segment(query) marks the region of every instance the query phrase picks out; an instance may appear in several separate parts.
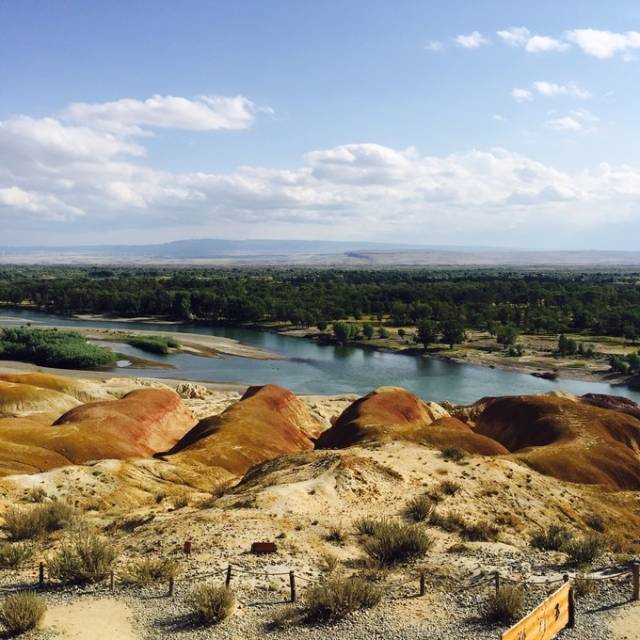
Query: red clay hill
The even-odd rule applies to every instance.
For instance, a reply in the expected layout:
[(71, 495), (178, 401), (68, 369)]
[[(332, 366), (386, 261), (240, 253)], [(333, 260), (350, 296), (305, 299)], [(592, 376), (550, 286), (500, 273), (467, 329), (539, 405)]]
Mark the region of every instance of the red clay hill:
[[(160, 389), (143, 389), (130, 392), (121, 399), (89, 403), (72, 408), (53, 422), (48, 412), (24, 417), (0, 417), (0, 474), (32, 473), (70, 464), (78, 464), (94, 460), (113, 458), (122, 459), (151, 456), (174, 445), (194, 424), (194, 419), (177, 394), (170, 390)], [(18, 384), (22, 392), (28, 395), (35, 386)], [(6, 390), (2, 387), (13, 383), (0, 383), (0, 400), (6, 397)], [(15, 395), (16, 391), (11, 387), (10, 394)], [(59, 394), (50, 390), (46, 393)]]
[[(537, 471), (569, 482), (606, 485), (610, 488), (640, 490), (640, 420), (627, 413), (595, 406), (587, 401), (545, 395), (541, 396), (517, 396), (494, 399), (475, 420), (476, 432), (501, 443), (518, 459)], [(603, 403), (603, 399), (598, 397), (598, 402)]]
[(317, 448), (343, 448), (362, 443), (387, 440), (405, 440), (439, 448), (454, 447), (460, 448), (470, 453), (489, 455), (508, 454), (507, 449), (497, 442), (476, 433), (463, 422), (452, 417), (438, 405), (427, 403), (405, 389), (394, 387), (381, 387), (353, 403), (340, 415), (331, 428), (324, 432), (317, 441)]
[(312, 437), (321, 430), (321, 426), (310, 414), (305, 404), (291, 392), (276, 385), (269, 385), (249, 388), (241, 399), (219, 415), (203, 419), (170, 450), (161, 456), (175, 463), (202, 465), (221, 468), (233, 474), (243, 474), (254, 464), (283, 455), (313, 449)]

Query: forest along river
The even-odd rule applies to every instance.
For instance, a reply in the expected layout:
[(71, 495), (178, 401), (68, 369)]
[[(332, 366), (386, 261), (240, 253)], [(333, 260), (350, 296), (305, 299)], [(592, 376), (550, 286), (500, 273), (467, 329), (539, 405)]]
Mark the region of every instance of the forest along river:
[[(640, 402), (640, 393), (623, 386), (613, 386), (603, 383), (568, 380), (548, 381), (525, 374), (426, 358), (375, 351), (357, 347), (344, 347), (318, 344), (314, 341), (255, 330), (216, 326), (155, 324), (151, 323), (80, 320), (31, 310), (3, 308), (0, 314), (29, 322), (68, 327), (97, 327), (118, 330), (136, 329), (160, 333), (164, 331), (197, 333), (231, 338), (285, 357), (277, 360), (260, 360), (238, 357), (211, 358), (181, 353), (163, 356), (151, 354), (125, 344), (116, 344), (117, 352), (173, 365), (173, 369), (131, 369), (129, 373), (146, 377), (256, 384), (276, 383), (297, 393), (330, 395), (344, 393), (365, 394), (379, 386), (402, 386), (429, 400), (449, 400), (456, 403), (470, 403), (482, 397), (534, 393), (561, 389), (579, 395), (589, 392), (622, 395)], [(123, 373), (126, 369), (114, 368), (114, 372)]]

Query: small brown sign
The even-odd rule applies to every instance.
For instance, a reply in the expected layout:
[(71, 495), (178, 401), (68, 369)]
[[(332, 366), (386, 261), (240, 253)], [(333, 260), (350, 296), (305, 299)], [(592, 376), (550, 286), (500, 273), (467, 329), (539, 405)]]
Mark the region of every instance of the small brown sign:
[(269, 553), (275, 553), (277, 550), (276, 544), (273, 542), (254, 542), (251, 546), (251, 552), (256, 554)]

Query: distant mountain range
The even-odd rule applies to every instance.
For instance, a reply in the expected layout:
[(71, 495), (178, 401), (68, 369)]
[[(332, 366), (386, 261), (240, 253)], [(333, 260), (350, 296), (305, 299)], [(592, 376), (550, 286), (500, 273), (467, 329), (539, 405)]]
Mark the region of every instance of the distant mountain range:
[(420, 266), (431, 267), (464, 266), (495, 267), (500, 266), (524, 267), (529, 266), (586, 267), (640, 266), (640, 251), (589, 251), (524, 250), (487, 247), (433, 246), (409, 244), (344, 241), (195, 239), (144, 245), (116, 245), (0, 247), (0, 264), (7, 264), (186, 264), (220, 266), (247, 265), (292, 265), (362, 267)]

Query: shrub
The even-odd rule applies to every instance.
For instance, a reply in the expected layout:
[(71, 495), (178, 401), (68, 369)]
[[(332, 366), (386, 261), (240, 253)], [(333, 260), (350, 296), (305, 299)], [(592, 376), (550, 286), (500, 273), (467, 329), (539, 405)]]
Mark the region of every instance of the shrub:
[(590, 594), (594, 592), (596, 588), (596, 583), (592, 580), (588, 578), (583, 574), (577, 574), (573, 581), (574, 589), (576, 597), (579, 598)]
[(47, 495), (46, 491), (41, 487), (33, 487), (28, 491), (27, 496), (27, 500), (34, 503), (41, 503), (46, 499)]
[(444, 515), (433, 509), (429, 520), (430, 524), (450, 533), (461, 530), (465, 527), (465, 521), (460, 515), (454, 512)]
[(102, 580), (109, 574), (116, 557), (115, 549), (104, 539), (92, 533), (84, 531), (78, 533), (69, 541), (65, 542), (57, 554), (48, 562), (49, 575), (65, 584), (93, 582), (98, 582)]
[(496, 539), (499, 531), (496, 527), (485, 521), (481, 521), (475, 524), (465, 524), (461, 532), (463, 538), (470, 541), (492, 541)]
[(536, 533), (531, 537), (530, 544), (535, 548), (545, 551), (557, 551), (562, 550), (572, 541), (573, 537), (570, 531), (562, 527), (552, 525), (547, 529)]
[(174, 509), (177, 510), (181, 509), (187, 506), (188, 506), (189, 502), (188, 496), (183, 494), (176, 497), (173, 504)]
[(377, 527), (379, 521), (373, 518), (364, 517), (356, 521), (354, 524), (356, 531), (359, 535), (373, 535)]
[(339, 558), (335, 554), (329, 553), (325, 553), (321, 556), (319, 564), (321, 571), (328, 573), (335, 571), (339, 564)]
[(359, 577), (341, 577), (328, 580), (311, 588), (306, 597), (306, 612), (308, 620), (312, 621), (319, 620), (337, 620), (343, 618), (350, 613), (357, 610), (372, 608), (380, 602), (382, 594), (380, 589), (375, 585)]
[(447, 495), (451, 496), (456, 494), (460, 488), (460, 484), (454, 481), (448, 480), (444, 480), (440, 485), (441, 492)]
[(174, 558), (144, 558), (132, 562), (120, 572), (122, 582), (131, 585), (138, 585), (142, 586), (169, 580), (169, 578), (176, 576), (179, 570), (179, 563)]
[(0, 543), (0, 569), (17, 569), (32, 556), (33, 552), (32, 547), (26, 544), (20, 543), (15, 543), (11, 544), (5, 543)]
[(498, 591), (491, 594), (485, 612), (486, 619), (491, 622), (497, 622), (505, 624), (510, 623), (520, 618), (524, 611), (524, 593), (521, 587), (516, 585), (502, 585)]
[(569, 557), (570, 561), (580, 566), (591, 563), (599, 557), (603, 551), (603, 543), (601, 537), (594, 535), (588, 535), (583, 538), (571, 540), (563, 549)]
[(0, 606), (0, 622), (4, 627), (9, 635), (19, 635), (37, 627), (41, 621), (46, 610), (46, 605), (42, 598), (34, 593), (27, 592), (8, 596), (5, 598)]
[(370, 557), (382, 565), (391, 565), (424, 555), (433, 546), (433, 539), (422, 529), (416, 525), (409, 525), (385, 519), (381, 519), (375, 527), (373, 535), (367, 537), (363, 543), (363, 549)]
[(419, 522), (423, 521), (429, 517), (433, 509), (433, 505), (430, 499), (425, 496), (418, 496), (409, 501), (406, 510), (408, 517), (415, 522)]
[(189, 597), (189, 605), (197, 621), (202, 624), (213, 624), (221, 622), (230, 616), (235, 605), (235, 593), (229, 588), (216, 586), (209, 584), (202, 584), (195, 588), (191, 593)]
[(23, 540), (32, 539), (63, 528), (72, 520), (75, 511), (68, 505), (58, 501), (47, 502), (28, 509), (11, 508), (5, 515), (5, 522), (4, 527), (10, 540)]
[(331, 526), (328, 531), (326, 535), (326, 540), (337, 544), (341, 544), (345, 541), (345, 536), (344, 532), (340, 527), (336, 526)]
[(460, 448), (456, 447), (445, 447), (441, 452), (444, 459), (455, 461), (460, 461), (466, 457), (466, 451)]
[(585, 523), (593, 530), (599, 533), (604, 533), (606, 529), (606, 525), (603, 519), (599, 515), (595, 514), (589, 514), (585, 519)]

